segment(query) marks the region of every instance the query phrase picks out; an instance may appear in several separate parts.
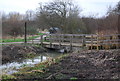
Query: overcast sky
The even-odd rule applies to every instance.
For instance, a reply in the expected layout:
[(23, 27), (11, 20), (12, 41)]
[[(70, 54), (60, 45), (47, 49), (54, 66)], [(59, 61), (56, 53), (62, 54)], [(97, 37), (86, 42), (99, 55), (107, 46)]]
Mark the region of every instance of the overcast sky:
[[(116, 5), (119, 0), (72, 0), (76, 2), (74, 3), (78, 5), (82, 8), (82, 11), (83, 9), (82, 14), (86, 15), (95, 14), (100, 14), (97, 16), (101, 16), (105, 15), (106, 12), (109, 5), (114, 6)], [(42, 3), (47, 2), (51, 1), (49, 0), (0, 0), (0, 11), (2, 11), (6, 12), (6, 13), (15, 11), (20, 13), (24, 13), (23, 14), (28, 10), (36, 10), (37, 7), (39, 7), (39, 4), (37, 3), (44, 2)]]

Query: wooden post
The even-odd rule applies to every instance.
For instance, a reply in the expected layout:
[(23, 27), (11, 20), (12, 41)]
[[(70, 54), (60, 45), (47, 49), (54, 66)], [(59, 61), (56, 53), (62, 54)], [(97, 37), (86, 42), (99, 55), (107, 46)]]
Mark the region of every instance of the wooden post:
[(72, 41), (73, 37), (73, 36), (74, 35), (70, 36), (70, 50), (72, 50), (72, 46), (73, 40)]
[(97, 50), (99, 50), (99, 39), (98, 41), (99, 36), (97, 34)]
[(27, 43), (27, 22), (25, 22), (25, 26), (24, 35), (25, 36), (24, 39), (24, 43)]
[(14, 38), (13, 36), (14, 40), (15, 42), (16, 32), (13, 32), (14, 36)]
[(49, 38), (50, 44), (50, 49), (52, 46), (52, 35), (50, 34)]
[(64, 43), (64, 34), (62, 34), (62, 43)]
[(120, 40), (119, 35), (120, 35), (119, 33), (117, 39), (118, 41), (116, 43), (116, 49), (119, 49), (119, 46), (120, 42), (119, 44)]
[(59, 35), (59, 48), (61, 48), (61, 37), (63, 36)]
[(43, 46), (43, 35), (41, 35), (41, 46)]
[[(32, 39), (32, 44), (34, 44), (33, 38)], [(32, 36), (33, 37), (33, 33)]]
[(93, 48), (93, 35), (91, 35), (91, 51)]
[(109, 50), (111, 45), (110, 40), (110, 38), (111, 34), (108, 38), (108, 43), (107, 41), (108, 49)]
[(87, 36), (83, 35), (82, 40), (82, 47), (84, 48), (86, 45), (86, 37)]

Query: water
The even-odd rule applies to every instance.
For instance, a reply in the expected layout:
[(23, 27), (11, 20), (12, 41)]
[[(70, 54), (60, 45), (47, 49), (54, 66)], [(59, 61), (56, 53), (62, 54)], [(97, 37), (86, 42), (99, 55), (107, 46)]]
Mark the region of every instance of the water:
[(23, 67), (30, 66), (28, 67), (33, 67), (34, 65), (47, 60), (49, 58), (54, 58), (59, 56), (61, 54), (59, 53), (49, 52), (51, 53), (46, 53), (40, 54), (40, 55), (35, 57), (31, 59), (27, 59), (23, 60), (20, 62), (14, 62), (1, 65), (0, 66), (0, 71), (2, 71), (2, 74), (12, 74), (19, 71), (16, 70), (19, 69)]

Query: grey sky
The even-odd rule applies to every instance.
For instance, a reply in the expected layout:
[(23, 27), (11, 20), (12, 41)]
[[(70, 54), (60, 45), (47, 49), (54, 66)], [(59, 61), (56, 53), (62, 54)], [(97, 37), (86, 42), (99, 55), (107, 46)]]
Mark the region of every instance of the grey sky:
[[(106, 12), (109, 5), (115, 6), (119, 0), (72, 0), (75, 1), (75, 4), (78, 4), (83, 10), (81, 14), (87, 15), (90, 14), (100, 14), (97, 16), (101, 16), (105, 15)], [(30, 10), (35, 10), (38, 6), (39, 8), (39, 4), (37, 3), (44, 2), (42, 3), (47, 2), (51, 0), (0, 0), (0, 11), (3, 11), (7, 13), (10, 12), (14, 11), (22, 13), (25, 13), (25, 11)]]

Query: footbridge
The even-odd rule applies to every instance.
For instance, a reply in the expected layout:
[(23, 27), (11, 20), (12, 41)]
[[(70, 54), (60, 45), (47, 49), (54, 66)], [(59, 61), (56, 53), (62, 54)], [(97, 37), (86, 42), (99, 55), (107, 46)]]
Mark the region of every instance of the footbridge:
[(96, 50), (103, 49), (114, 49), (112, 48), (117, 49), (119, 49), (120, 47), (120, 34), (104, 35), (88, 34), (48, 34), (50, 35), (46, 35), (45, 38), (42, 34), (41, 38), (40, 43), (43, 47), (54, 48), (58, 49), (62, 48), (66, 46), (70, 48), (71, 49), (74, 47), (78, 47), (82, 48), (85, 47), (89, 49), (98, 49)]

